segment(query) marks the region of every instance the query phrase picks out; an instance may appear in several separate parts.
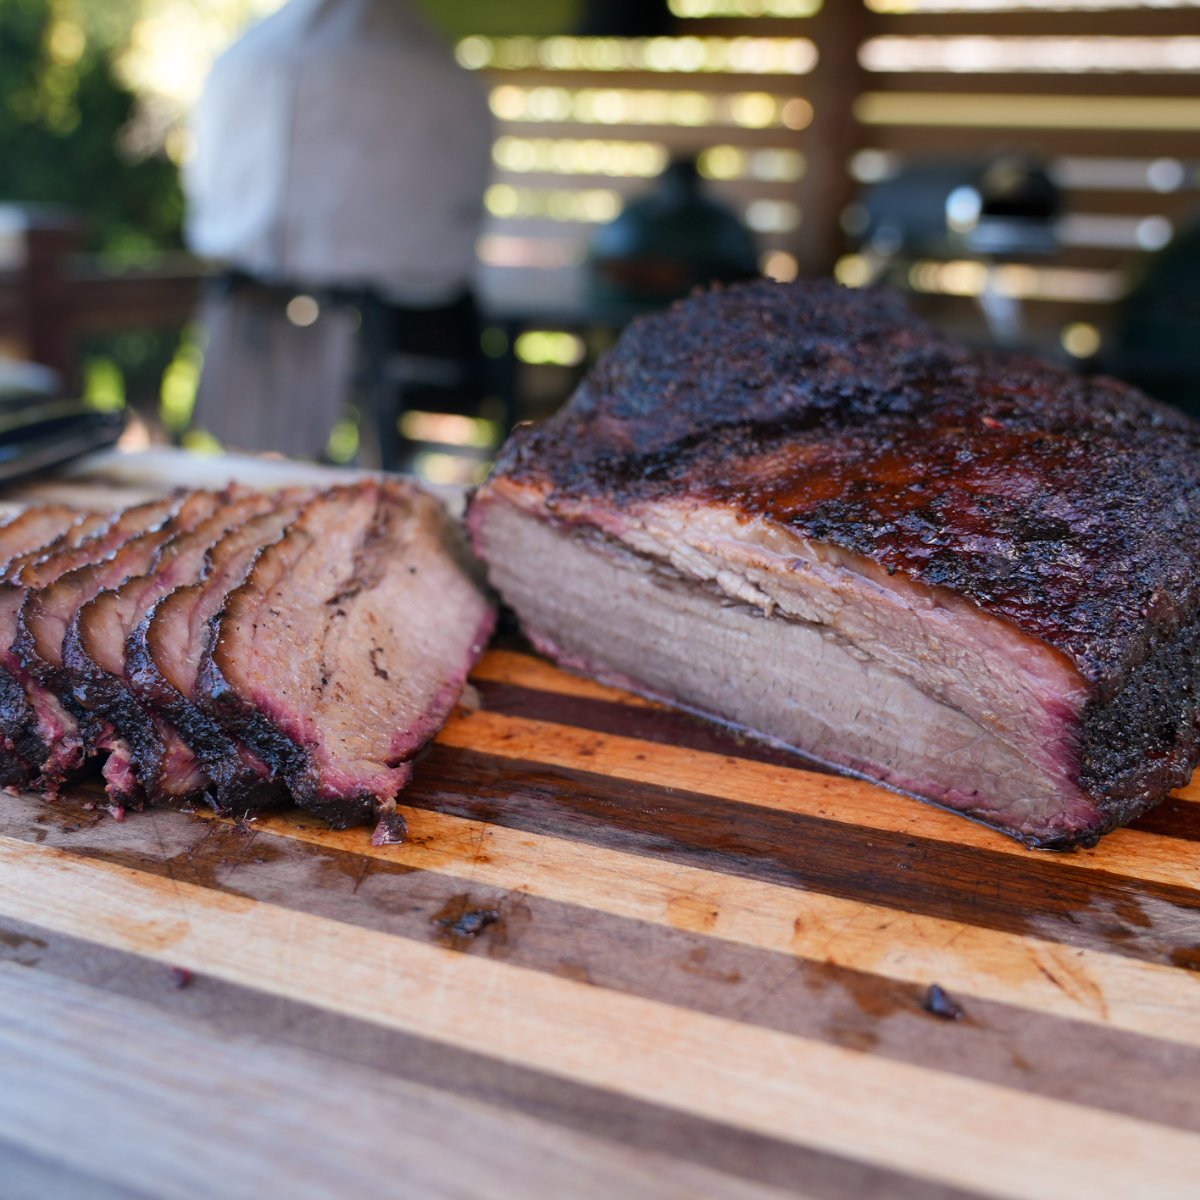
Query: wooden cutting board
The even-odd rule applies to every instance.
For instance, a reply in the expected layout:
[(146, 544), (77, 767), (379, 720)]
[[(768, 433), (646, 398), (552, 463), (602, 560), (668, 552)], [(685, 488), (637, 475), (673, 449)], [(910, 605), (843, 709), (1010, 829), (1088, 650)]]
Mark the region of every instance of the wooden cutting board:
[(407, 844), (375, 849), (366, 830), (333, 833), (292, 809), (246, 824), (161, 809), (111, 818), (96, 785), (78, 785), (53, 804), (33, 796), (6, 796), (0, 809), (0, 1175), (3, 1194), (60, 1195), (710, 1197), (1196, 1197), (1200, 1188), (1200, 788), (1196, 782), (1137, 826), (1074, 855), (1036, 854), (969, 822), (867, 784), (804, 770), (793, 760), (663, 708), (565, 674), (520, 651), (492, 650), (406, 794)]

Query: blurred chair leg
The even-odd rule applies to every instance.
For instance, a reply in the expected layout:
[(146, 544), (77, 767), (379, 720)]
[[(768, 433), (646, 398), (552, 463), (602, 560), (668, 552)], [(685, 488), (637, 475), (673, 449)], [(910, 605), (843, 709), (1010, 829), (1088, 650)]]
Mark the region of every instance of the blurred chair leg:
[(363, 393), (366, 411), (363, 419), (370, 422), (375, 432), (381, 469), (394, 470), (399, 466), (402, 448), (398, 427), (397, 387), (389, 378), (387, 367), (392, 338), (389, 312), (377, 296), (367, 295), (361, 304), (362, 319)]

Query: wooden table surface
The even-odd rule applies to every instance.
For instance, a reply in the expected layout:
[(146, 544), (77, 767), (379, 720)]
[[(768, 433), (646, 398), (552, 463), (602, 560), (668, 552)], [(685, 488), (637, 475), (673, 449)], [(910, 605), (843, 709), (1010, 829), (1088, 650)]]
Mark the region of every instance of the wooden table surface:
[[(0, 1196), (9, 1197), (629, 1197), (1164, 1198), (1200, 1196), (1200, 787), (1196, 782), (1138, 825), (1074, 855), (1036, 854), (969, 822), (867, 784), (818, 773), (697, 721), (563, 673), (520, 651), (492, 650), (406, 793), (407, 844), (372, 848), (367, 830), (333, 833), (293, 809), (245, 824), (161, 808), (113, 820), (95, 783), (76, 786), (55, 803), (19, 794), (0, 803)], [(931, 984), (948, 998), (929, 1012)]]

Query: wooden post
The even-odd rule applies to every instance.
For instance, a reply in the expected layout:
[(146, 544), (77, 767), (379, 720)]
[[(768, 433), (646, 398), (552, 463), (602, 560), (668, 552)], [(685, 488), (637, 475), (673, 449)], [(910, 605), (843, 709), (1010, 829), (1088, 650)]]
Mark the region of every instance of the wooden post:
[(860, 142), (860, 130), (853, 112), (854, 102), (863, 89), (866, 76), (858, 61), (858, 49), (872, 26), (872, 17), (861, 0), (826, 0), (805, 31), (817, 43), (819, 62), (809, 77), (808, 94), (813, 107), (813, 121), (803, 137), (807, 166), (802, 192), (803, 219), (797, 249), (801, 275), (828, 275), (846, 245), (839, 218), (854, 196), (857, 187), (848, 170), (848, 161)]
[(71, 256), (80, 246), (83, 231), (78, 221), (67, 215), (46, 216), (31, 214), (25, 229), (20, 308), (23, 320), (23, 338), (28, 358), (56, 370), (69, 386), (74, 372), (74, 326), (69, 274)]

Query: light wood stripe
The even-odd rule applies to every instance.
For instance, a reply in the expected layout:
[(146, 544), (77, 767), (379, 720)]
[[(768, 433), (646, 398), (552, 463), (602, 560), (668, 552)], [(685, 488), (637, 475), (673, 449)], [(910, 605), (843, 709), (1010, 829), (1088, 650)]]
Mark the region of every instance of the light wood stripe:
[(1064, 1195), (1087, 1195), (1093, 1200), (1151, 1193), (1161, 1200), (1191, 1197), (1200, 1163), (1200, 1137), (712, 1017), (542, 974), (491, 959), (464, 955), (103, 863), (81, 861), (61, 851), (4, 838), (0, 840), (0, 910), (16, 919), (370, 1021), (741, 1127), (999, 1197), (1057, 1200)]
[(922, 987), (936, 981), (960, 999), (977, 997), (1063, 1018), (1200, 1047), (1200, 974), (1129, 958), (781, 886), (414, 808), (403, 808), (411, 838), (401, 846), (373, 847), (363, 830), (333, 831), (294, 814), (258, 818), (256, 829), (317, 846), (404, 865), (476, 885), (493, 886), (634, 920), (698, 933), (734, 943), (883, 976)]
[(472, 678), (498, 683), (513, 684), (536, 690), (620, 704), (627, 707), (661, 709), (666, 706), (625, 691), (610, 687), (580, 676), (570, 674), (542, 660), (512, 651), (490, 650), (470, 673)]
[[(676, 789), (876, 830), (923, 837), (1029, 859), (1032, 852), (1005, 836), (928, 805), (902, 797), (865, 782), (727, 756), (482, 711), (457, 712), (437, 738), (441, 744), (512, 760), (525, 760), (668, 789)], [(1036, 862), (1047, 869), (1078, 867), (1191, 889), (1200, 888), (1200, 845), (1159, 835), (1120, 829), (1104, 839), (1096, 849), (1061, 855), (1039, 854)]]

